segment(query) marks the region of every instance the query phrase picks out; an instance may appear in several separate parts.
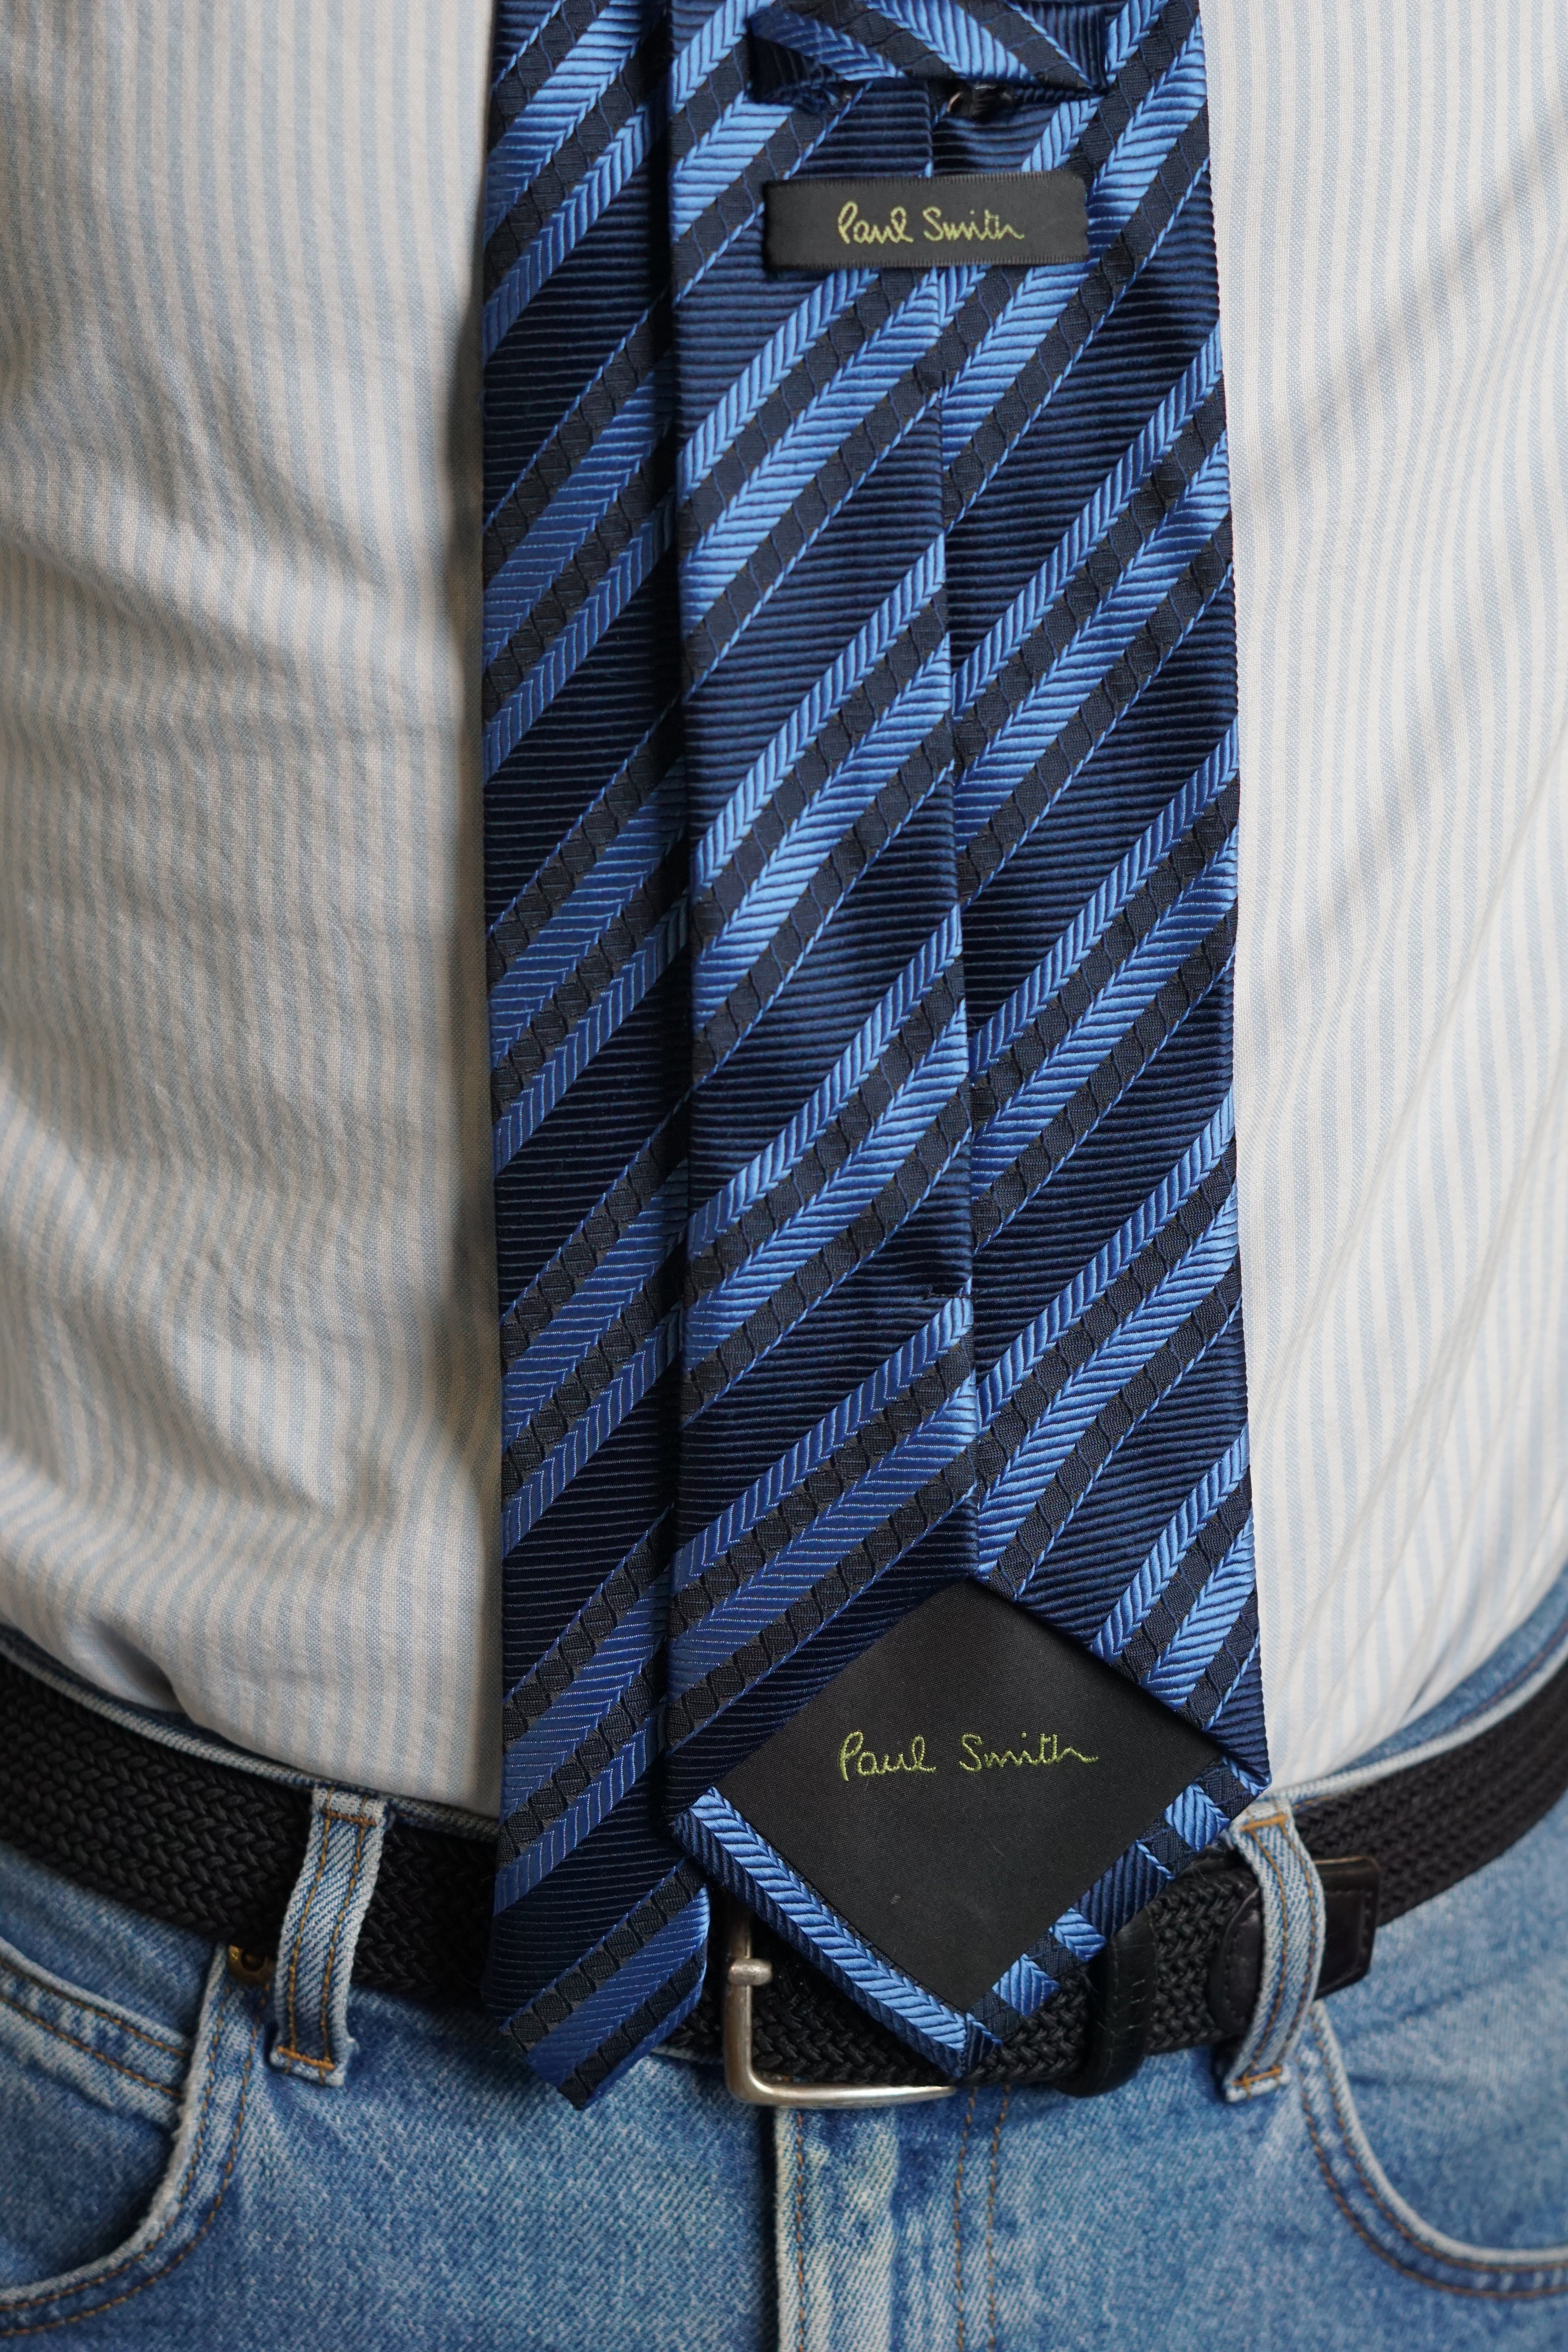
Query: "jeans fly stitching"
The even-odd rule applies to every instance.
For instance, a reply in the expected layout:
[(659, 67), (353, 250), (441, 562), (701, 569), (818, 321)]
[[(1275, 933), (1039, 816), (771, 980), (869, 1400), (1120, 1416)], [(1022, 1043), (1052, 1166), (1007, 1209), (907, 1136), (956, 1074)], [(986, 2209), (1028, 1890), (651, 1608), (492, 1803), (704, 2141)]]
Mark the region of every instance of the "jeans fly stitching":
[(797, 2352), (806, 2352), (806, 2301), (804, 2209), (805, 2166), (804, 2152), (804, 2120), (799, 2109), (795, 2112), (795, 2227), (797, 2291)]
[(962, 2195), (967, 2147), (978, 2090), (977, 2085), (973, 2088), (964, 2116), (955, 2172), (953, 2194), (953, 2221), (955, 2263), (956, 2352), (965, 2352), (962, 2230)]
[(999, 2145), (1011, 2098), (1011, 2085), (1004, 2089), (1000, 2108), (991, 2141), (985, 2234), (988, 2327), (988, 2352), (997, 2352), (997, 2313), (995, 2289), (994, 2221), (998, 2171)]

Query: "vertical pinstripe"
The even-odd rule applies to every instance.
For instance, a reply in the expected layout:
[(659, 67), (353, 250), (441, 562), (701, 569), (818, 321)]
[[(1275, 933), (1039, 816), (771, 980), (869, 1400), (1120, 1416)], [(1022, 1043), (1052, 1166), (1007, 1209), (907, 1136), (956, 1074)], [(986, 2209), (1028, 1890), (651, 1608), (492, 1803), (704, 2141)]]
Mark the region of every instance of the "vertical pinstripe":
[(475, 725), (468, 690), (477, 631), (478, 455), (470, 312), (486, 6), (237, 7), (132, 0), (110, 10), (0, 10), (0, 1610), (92, 1678), (325, 1774), (482, 1806), (493, 1794), (495, 1391), (486, 1162)]
[(1538, 1601), (1568, 1551), (1568, 671), (1562, 584), (1568, 576), (1568, 16), (1538, 0), (1363, 10), (1338, 0), (1305, 12), (1280, 0), (1209, 0), (1218, 226), (1237, 528), (1241, 739), (1246, 773), (1236, 1062), (1258, 1555), (1275, 1769), (1290, 1780), (1335, 1767), (1453, 1687)]
[[(179, 0), (78, 13), (16, 0), (0, 14), (0, 1613), (111, 1689), (182, 1704), (236, 1739), (328, 1774), (483, 1805), (493, 1793), (495, 1448), (480, 969), (468, 941), (478, 886), (477, 776), (464, 691), (477, 647), (470, 293), (489, 8), (447, 0), (249, 11)], [(1288, 1778), (1330, 1767), (1443, 1691), (1522, 1618), (1568, 1548), (1568, 1222), (1563, 1219), (1568, 677), (1557, 587), (1568, 568), (1568, 56), (1563, 15), (1542, 0), (1305, 10), (1269, 0), (1208, 0), (1205, 16), (1237, 562), (1244, 811), (1236, 1073), (1259, 1575), (1274, 1759)]]

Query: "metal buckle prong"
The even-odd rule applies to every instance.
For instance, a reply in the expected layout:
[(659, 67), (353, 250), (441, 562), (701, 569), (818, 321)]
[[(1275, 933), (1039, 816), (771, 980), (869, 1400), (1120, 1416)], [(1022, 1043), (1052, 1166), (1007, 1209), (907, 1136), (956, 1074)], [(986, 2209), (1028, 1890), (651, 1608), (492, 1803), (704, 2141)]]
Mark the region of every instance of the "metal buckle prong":
[(726, 1948), (722, 1985), (723, 2042), (726, 2086), (742, 2103), (773, 2107), (837, 2109), (911, 2104), (952, 2097), (957, 2085), (944, 2083), (905, 2083), (870, 2085), (808, 2084), (758, 2073), (753, 2063), (752, 1992), (773, 1980), (773, 1964), (752, 1951), (752, 1916), (737, 1903), (726, 1904)]

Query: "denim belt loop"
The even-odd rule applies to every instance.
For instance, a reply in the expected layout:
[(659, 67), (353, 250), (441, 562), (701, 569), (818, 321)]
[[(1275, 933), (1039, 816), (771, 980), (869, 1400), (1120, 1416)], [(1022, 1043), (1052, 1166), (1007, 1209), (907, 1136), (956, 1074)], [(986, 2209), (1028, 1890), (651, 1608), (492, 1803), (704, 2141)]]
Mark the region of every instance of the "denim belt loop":
[(271, 2065), (322, 2087), (341, 2087), (355, 2046), (348, 2027), (349, 1990), (358, 1937), (376, 1884), (386, 1825), (385, 1800), (331, 1787), (316, 1786), (312, 1791), (310, 1839), (282, 1927), (274, 1981), (275, 2041), (269, 2054)]
[(1218, 2085), (1227, 2102), (1241, 2102), (1274, 2092), (1289, 2080), (1289, 2058), (1316, 1995), (1325, 1942), (1325, 1899), (1317, 1867), (1299, 1835), (1289, 1798), (1273, 1792), (1255, 1801), (1231, 1824), (1226, 1841), (1247, 1863), (1258, 1884), (1264, 1942), (1259, 1988), (1250, 2024), (1238, 2044), (1226, 2053)]

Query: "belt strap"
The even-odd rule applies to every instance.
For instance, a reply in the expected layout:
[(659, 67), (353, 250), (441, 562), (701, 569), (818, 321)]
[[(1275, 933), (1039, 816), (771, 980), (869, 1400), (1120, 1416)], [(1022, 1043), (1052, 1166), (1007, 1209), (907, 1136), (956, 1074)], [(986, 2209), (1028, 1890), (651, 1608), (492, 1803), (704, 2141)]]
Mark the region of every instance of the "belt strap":
[[(310, 1790), (153, 1738), (10, 1662), (0, 1658), (0, 1840), (98, 1894), (220, 1943), (274, 1952), (310, 1829)], [(1352, 1979), (1370, 1924), (1367, 1876), (1330, 1865), (1370, 1856), (1382, 1876), (1377, 1916), (1384, 1922), (1406, 1914), (1496, 1858), (1546, 1814), (1568, 1788), (1568, 1662), (1527, 1701), (1473, 1738), (1363, 1784), (1297, 1803), (1296, 1824), (1324, 1876), (1328, 1919), (1323, 1992)], [(492, 1843), (411, 1821), (393, 1805), (379, 1875), (356, 1949), (355, 1984), (437, 2003), (477, 1999), (491, 1899)], [(1230, 2039), (1247, 2000), (1249, 1912), (1256, 1909), (1256, 1880), (1240, 1861), (1209, 1854), (1173, 1883), (1147, 1908), (1154, 1961), (1142, 2046), (1152, 2054)], [(753, 1993), (753, 2042), (759, 2068), (801, 2084), (908, 2082), (910, 2053), (795, 1954), (777, 1949), (771, 1980)], [(1093, 1981), (1086, 1971), (973, 2072), (979, 2083), (1065, 2084), (1090, 2061), (1097, 2033)], [(669, 2046), (694, 2059), (718, 2058), (721, 2035), (719, 1988), (713, 1981)]]

